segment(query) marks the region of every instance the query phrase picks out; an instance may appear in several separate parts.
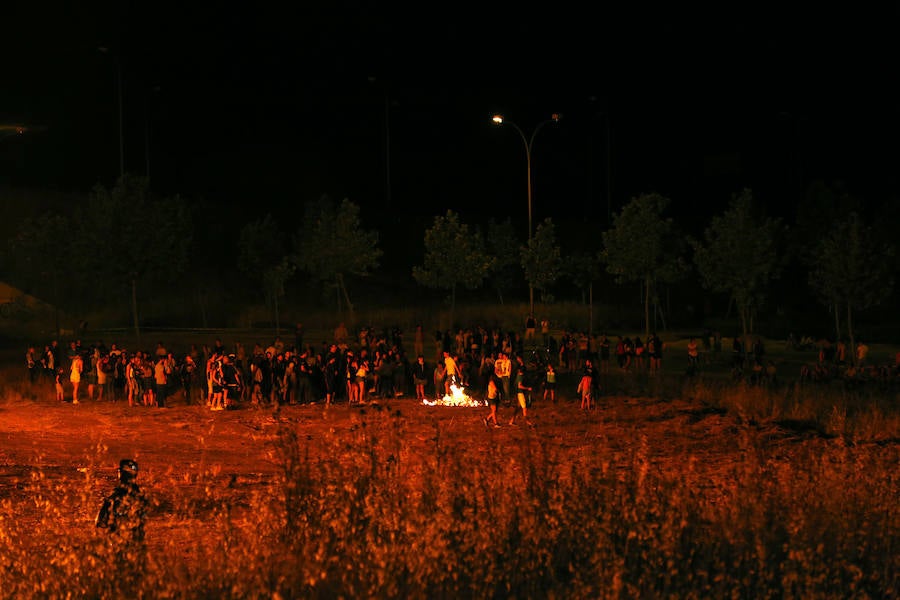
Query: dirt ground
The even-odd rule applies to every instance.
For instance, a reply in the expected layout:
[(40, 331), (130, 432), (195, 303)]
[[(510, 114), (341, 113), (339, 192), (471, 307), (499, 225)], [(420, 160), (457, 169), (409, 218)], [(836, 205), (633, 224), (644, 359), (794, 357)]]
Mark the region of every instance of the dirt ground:
[[(669, 399), (602, 393), (594, 410), (580, 410), (574, 374), (560, 373), (557, 403), (536, 399), (528, 414), (534, 426), (506, 424), (514, 409), (501, 407), (501, 428), (485, 427), (488, 407), (426, 406), (409, 396), (349, 407), (343, 401), (326, 409), (322, 403), (278, 408), (241, 403), (231, 410), (212, 411), (204, 405), (186, 403), (180, 392), (167, 400), (165, 408), (129, 406), (126, 401), (88, 400), (83, 389), (79, 405), (55, 399), (54, 385), (47, 380), (32, 386), (25, 381), (19, 348), (5, 358), (0, 352), (0, 529), (5, 518), (14, 517), (29, 552), (41, 553), (68, 536), (82, 540), (104, 540), (105, 532), (93, 526), (101, 501), (116, 485), (118, 460), (129, 456), (140, 463), (140, 486), (152, 504), (146, 520), (147, 545), (160, 555), (194, 547), (197, 531), (228, 508), (231, 517), (253, 508), (256, 499), (278, 498), (281, 467), (278, 440), (288, 430), (312, 452), (333, 452), (335, 448), (359, 449), (362, 435), (400, 431), (399, 459), (405, 477), (416, 478), (444, 451), (454, 459), (477, 461), (487, 453), (510, 448), (511, 458), (502, 468), (517, 476), (523, 448), (540, 450), (527, 455), (563, 478), (576, 466), (586, 466), (577, 473), (599, 483), (618, 477), (625, 490), (645, 468), (657, 478), (683, 482), (707, 503), (725, 507), (749, 485), (746, 473), (791, 476), (817, 456), (842, 458), (846, 440), (823, 433), (815, 421), (753, 420), (709, 404), (687, 386), (677, 393), (684, 368), (673, 351), (666, 388)], [(852, 450), (855, 457), (879, 457), (879, 464), (898, 464), (900, 447), (893, 410), (869, 429), (885, 439), (857, 440)], [(626, 374), (601, 375), (603, 389), (638, 390), (653, 387), (630, 385)]]
[[(97, 501), (114, 485), (118, 461), (126, 456), (138, 460), (148, 493), (161, 482), (184, 481), (183, 493), (189, 493), (198, 473), (212, 473), (233, 488), (252, 487), (271, 479), (279, 468), (273, 457), (273, 442), (280, 427), (293, 427), (301, 439), (313, 440), (328, 435), (351, 434), (361, 422), (387, 412), (403, 422), (409, 460), (422, 460), (432, 452), (438, 430), (444, 442), (476, 457), (494, 443), (513, 445), (527, 439), (550, 451), (562, 469), (599, 452), (610, 469), (623, 471), (633, 467), (635, 447), (642, 445), (649, 460), (662, 468), (678, 467), (671, 462), (689, 457), (701, 460), (706, 471), (727, 467), (734, 459), (745, 436), (765, 436), (773, 454), (795, 451), (799, 445), (829, 443), (816, 434), (763, 425), (749, 429), (730, 415), (690, 399), (661, 401), (650, 398), (603, 397), (593, 411), (582, 411), (574, 394), (576, 383), (562, 375), (559, 400), (555, 404), (537, 398), (528, 415), (534, 426), (506, 424), (514, 409), (501, 407), (502, 428), (486, 427), (482, 420), (488, 413), (487, 407), (424, 406), (413, 398), (399, 398), (350, 407), (341, 402), (326, 409), (322, 403), (274, 408), (242, 404), (225, 411), (212, 411), (204, 406), (187, 405), (180, 393), (169, 399), (165, 408), (130, 406), (126, 403), (83, 399), (78, 405), (57, 401), (49, 381), (15, 394), (3, 393), (0, 403), (0, 498), (23, 504), (23, 518), (32, 509), (27, 500), (28, 482), (39, 472), (46, 481), (83, 478), (88, 471), (94, 481)], [(174, 490), (156, 490), (167, 495)], [(93, 508), (82, 507), (87, 515)]]
[[(351, 408), (342, 402), (326, 409), (322, 403), (273, 408), (240, 404), (232, 410), (212, 412), (204, 406), (188, 405), (180, 391), (168, 400), (166, 408), (129, 407), (126, 401), (88, 400), (83, 388), (80, 405), (56, 401), (52, 382), (45, 381), (30, 387), (24, 380), (20, 347), (0, 353), (0, 501), (9, 500), (21, 507), (22, 518), (40, 518), (27, 495), (37, 474), (46, 482), (89, 479), (93, 488), (88, 502), (98, 503), (115, 483), (118, 461), (127, 456), (140, 462), (141, 480), (148, 493), (162, 496), (191, 495), (201, 473), (237, 493), (257, 489), (273, 479), (279, 467), (272, 448), (281, 427), (293, 428), (299, 437), (313, 442), (329, 436), (352, 435), (361, 423), (389, 414), (402, 422), (409, 461), (420, 461), (434, 455), (436, 439), (476, 458), (490, 448), (529, 442), (543, 448), (561, 470), (601, 455), (604, 467), (623, 474), (633, 467), (637, 451), (658, 470), (679, 469), (686, 459), (697, 465), (698, 485), (731, 485), (728, 473), (741, 458), (742, 448), (758, 440), (766, 456), (787, 457), (823, 445), (840, 443), (801, 423), (791, 426), (774, 422), (752, 423), (687, 396), (665, 401), (656, 398), (602, 395), (594, 411), (580, 410), (574, 374), (560, 373), (558, 403), (544, 402), (538, 395), (528, 415), (535, 425), (505, 425), (514, 409), (501, 407), (502, 428), (487, 428), (481, 420), (489, 413), (487, 407), (428, 407), (409, 396)], [(79, 507), (85, 519), (96, 512), (93, 506)], [(310, 442), (310, 448), (327, 446)]]

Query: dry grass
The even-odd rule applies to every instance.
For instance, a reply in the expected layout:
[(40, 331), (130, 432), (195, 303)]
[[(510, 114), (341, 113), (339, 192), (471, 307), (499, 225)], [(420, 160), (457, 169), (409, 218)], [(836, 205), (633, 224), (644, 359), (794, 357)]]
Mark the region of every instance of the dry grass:
[[(574, 402), (535, 406), (536, 428), (483, 429), (481, 409), (428, 409), (404, 400), (365, 409), (306, 407), (276, 413), (245, 410), (214, 414), (178, 405), (163, 414), (102, 405), (60, 406), (42, 400), (21, 384), (6, 385), (0, 406), (9, 423), (22, 418), (15, 444), (6, 446), (0, 471), (0, 597), (5, 598), (775, 598), (887, 598), (900, 596), (900, 507), (898, 411), (895, 399), (798, 388), (776, 390), (675, 382), (660, 387), (661, 396), (605, 396), (599, 409), (585, 415)], [(141, 483), (151, 499), (145, 545), (123, 551), (92, 526), (100, 498), (112, 487), (111, 468), (123, 450), (143, 451)], [(157, 428), (156, 440), (128, 441), (116, 431), (123, 423), (145, 435)], [(86, 431), (85, 418), (100, 426)]]

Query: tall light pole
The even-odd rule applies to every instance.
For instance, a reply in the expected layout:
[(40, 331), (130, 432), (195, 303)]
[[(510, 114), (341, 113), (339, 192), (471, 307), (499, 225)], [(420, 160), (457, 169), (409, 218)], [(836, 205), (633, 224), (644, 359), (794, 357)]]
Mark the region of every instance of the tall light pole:
[(608, 112), (599, 113), (603, 117), (605, 124), (605, 140), (606, 150), (605, 154), (606, 188), (606, 197), (607, 211), (606, 218), (607, 228), (611, 228), (611, 144), (610, 121), (610, 116)]
[(114, 91), (117, 102), (118, 114), (118, 133), (119, 155), (119, 173), (120, 177), (124, 176), (125, 171), (124, 158), (124, 140), (123, 117), (123, 78), (121, 58), (117, 53), (104, 46), (98, 47), (99, 52), (112, 55), (115, 69), (115, 86)]
[(381, 83), (381, 90), (383, 94), (383, 132), (384, 148), (383, 152), (384, 156), (384, 183), (385, 207), (389, 212), (391, 208), (391, 163), (390, 114), (391, 102), (388, 83), (385, 79), (380, 80), (375, 76), (369, 76), (368, 81), (373, 84)]
[[(501, 125), (508, 124), (516, 130), (524, 143), (526, 155), (527, 179), (528, 223), (528, 241), (531, 241), (533, 230), (532, 226), (533, 204), (533, 188), (531, 156), (535, 137), (540, 129), (547, 123), (557, 123), (561, 117), (559, 113), (553, 113), (550, 118), (540, 122), (534, 128), (530, 136), (526, 136), (525, 132), (514, 122), (506, 118), (501, 114), (496, 114), (492, 117), (492, 121), (499, 126)], [(534, 310), (534, 301), (533, 286), (529, 281), (529, 294), (530, 312), (533, 316)]]
[(610, 229), (612, 219), (611, 198), (612, 194), (611, 175), (611, 120), (610, 109), (605, 103), (601, 105), (597, 96), (592, 95), (587, 98), (594, 116), (592, 120), (602, 119), (604, 128), (605, 156), (605, 189), (606, 211), (606, 227)]
[(151, 112), (152, 108), (150, 105), (152, 101), (152, 97), (154, 97), (160, 93), (161, 87), (156, 85), (149, 88), (146, 92), (144, 98), (144, 127), (145, 131), (144, 139), (145, 161), (145, 175), (149, 182), (151, 173)]

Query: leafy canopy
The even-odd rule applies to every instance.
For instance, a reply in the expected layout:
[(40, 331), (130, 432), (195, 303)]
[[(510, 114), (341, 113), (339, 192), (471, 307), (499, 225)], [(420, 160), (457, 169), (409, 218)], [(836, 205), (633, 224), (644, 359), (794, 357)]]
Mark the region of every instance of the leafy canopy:
[(687, 270), (682, 256), (685, 245), (683, 236), (671, 218), (662, 217), (664, 212), (670, 203), (670, 199), (658, 194), (645, 194), (632, 199), (614, 218), (612, 228), (602, 234), (604, 246), (601, 256), (608, 272), (620, 282), (631, 281), (671, 283), (677, 281)]
[(554, 283), (560, 276), (562, 265), (561, 252), (555, 236), (555, 228), (552, 219), (548, 218), (538, 225), (535, 232), (521, 252), (521, 265), (524, 271), (526, 280), (536, 289), (545, 290)]
[(262, 281), (266, 270), (278, 264), (285, 255), (284, 240), (284, 235), (270, 213), (262, 218), (246, 224), (241, 230), (239, 240), (238, 270), (257, 281)]
[(73, 294), (81, 288), (79, 284), (84, 282), (83, 274), (73, 273), (61, 256), (61, 240), (66, 240), (71, 232), (71, 222), (63, 215), (47, 213), (33, 218), (28, 218), (21, 223), (15, 235), (8, 240), (8, 249), (4, 257), (4, 268), (20, 286), (31, 291), (36, 296), (59, 303), (59, 290), (66, 289), (66, 300), (71, 303)]
[(160, 198), (151, 193), (147, 178), (125, 175), (110, 189), (100, 185), (94, 188), (84, 208), (76, 213), (75, 221), (76, 235), (71, 249), (83, 260), (82, 264), (95, 275), (95, 282), (109, 282), (116, 286), (131, 286), (138, 282), (146, 284), (166, 280), (184, 271), (187, 265), (193, 230), (188, 206), (180, 197)]
[(512, 221), (508, 218), (500, 222), (491, 219), (488, 224), (488, 233), (486, 241), (486, 249), (494, 260), (490, 275), (491, 281), (502, 297), (502, 293), (512, 288), (517, 281), (521, 281), (520, 260), (520, 245), (516, 238), (515, 232)]
[(825, 304), (829, 305), (835, 299), (846, 304), (851, 309), (864, 309), (879, 303), (890, 295), (893, 285), (892, 267), (890, 259), (894, 253), (893, 247), (876, 239), (873, 230), (863, 224), (858, 214), (852, 211), (847, 218), (835, 223), (817, 244), (810, 273), (810, 284)]
[(472, 290), (479, 287), (494, 265), (494, 258), (487, 254), (481, 235), (470, 230), (467, 224), (461, 223), (457, 215), (451, 209), (443, 216), (436, 216), (432, 226), (424, 234), (425, 255), (424, 264), (413, 268), (412, 275), (419, 284), (436, 289), (454, 289), (460, 285)]
[(746, 189), (733, 197), (729, 207), (722, 215), (714, 217), (704, 233), (704, 241), (691, 240), (694, 251), (694, 261), (705, 287), (712, 291), (731, 294), (746, 325), (751, 310), (762, 305), (769, 281), (779, 276), (781, 264), (777, 251), (778, 234), (781, 228), (780, 221), (776, 219), (756, 217), (753, 211), (753, 196), (750, 190)]
[(321, 280), (334, 280), (349, 275), (367, 275), (376, 268), (383, 253), (378, 246), (378, 231), (363, 229), (359, 207), (346, 198), (338, 206), (326, 195), (315, 201), (306, 203), (303, 223), (294, 239), (295, 260), (298, 267)]

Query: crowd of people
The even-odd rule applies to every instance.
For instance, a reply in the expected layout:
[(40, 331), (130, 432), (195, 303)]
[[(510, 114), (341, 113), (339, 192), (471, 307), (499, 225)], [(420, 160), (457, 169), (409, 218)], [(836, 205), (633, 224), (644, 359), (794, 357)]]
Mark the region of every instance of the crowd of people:
[(413, 397), (421, 401), (450, 394), (453, 383), (482, 399), (487, 399), (489, 379), (495, 375), (501, 401), (511, 406), (518, 397), (517, 377), (529, 392), (539, 385), (548, 397), (555, 401), (555, 371), (545, 373), (550, 353), (532, 335), (530, 340), (519, 333), (479, 327), (440, 332), (428, 337), (420, 325), (410, 340), (399, 327), (377, 330), (372, 327), (361, 327), (351, 335), (343, 323), (334, 330), (332, 338), (317, 345), (305, 343), (301, 324), (290, 342), (276, 335), (270, 344), (257, 343), (248, 348), (238, 341), (227, 347), (218, 338), (213, 345), (193, 344), (177, 353), (160, 340), (153, 350), (133, 350), (100, 341), (87, 345), (74, 339), (65, 347), (53, 340), (40, 351), (30, 346), (24, 358), (31, 383), (52, 382), (58, 400), (78, 404), (83, 401), (124, 401), (133, 406), (164, 407), (176, 397), (183, 403), (207, 405), (211, 410), (224, 410), (244, 402), (253, 405), (281, 405), (346, 402), (351, 405), (384, 398)]
[[(900, 383), (900, 350), (895, 355), (892, 362), (874, 363), (870, 358), (870, 347), (862, 340), (857, 340), (853, 346), (842, 339), (835, 340), (822, 339), (814, 343), (817, 354), (816, 362), (801, 366), (799, 378), (801, 382), (827, 382), (838, 380), (851, 384), (860, 384), (866, 382), (893, 384)], [(789, 347), (793, 338), (792, 334), (788, 341)]]
[[(78, 404), (82, 399), (124, 401), (133, 406), (165, 407), (176, 396), (182, 403), (202, 405), (219, 411), (245, 403), (257, 406), (344, 402), (351, 405), (387, 398), (414, 397), (419, 401), (450, 395), (453, 384), (490, 405), (513, 407), (526, 419), (536, 389), (543, 391), (543, 399), (556, 402), (558, 372), (574, 375), (582, 410), (594, 409), (602, 375), (608, 374), (613, 365), (623, 373), (661, 374), (665, 344), (655, 332), (645, 339), (565, 330), (551, 336), (547, 320), (529, 319), (521, 332), (481, 326), (436, 331), (428, 336), (420, 325), (410, 337), (398, 327), (380, 329), (364, 326), (351, 333), (342, 322), (328, 339), (316, 344), (305, 343), (302, 323), (298, 325), (290, 342), (277, 335), (269, 344), (257, 343), (248, 348), (237, 341), (227, 348), (219, 338), (212, 345), (193, 344), (177, 353), (160, 341), (153, 351), (131, 350), (98, 342), (87, 346), (74, 339), (65, 348), (53, 340), (40, 351), (30, 346), (24, 358), (31, 383), (52, 382), (58, 400)], [(801, 370), (801, 380), (824, 380), (841, 374), (883, 376), (867, 363), (868, 347), (860, 342), (856, 348), (857, 362), (851, 361), (845, 343), (819, 343), (818, 362)], [(738, 335), (732, 341), (732, 372), (757, 383), (774, 382), (776, 371), (759, 337), (747, 349)], [(705, 332), (687, 342), (688, 374), (696, 373), (722, 351), (721, 335)], [(497, 426), (497, 416), (493, 411), (487, 421)], [(900, 355), (891, 375), (900, 368)]]
[[(269, 345), (257, 343), (248, 348), (238, 341), (227, 347), (217, 338), (213, 345), (193, 344), (177, 353), (160, 340), (153, 351), (125, 349), (114, 343), (107, 347), (102, 341), (86, 346), (77, 338), (64, 347), (54, 340), (39, 351), (34, 347), (27, 348), (26, 364), (31, 382), (53, 381), (57, 400), (78, 404), (81, 400), (127, 402), (131, 406), (164, 407), (175, 398), (186, 404), (206, 405), (210, 410), (224, 410), (244, 403), (257, 406), (344, 402), (353, 405), (386, 398), (415, 397), (419, 402), (451, 395), (453, 384), (487, 404), (515, 409), (511, 424), (521, 415), (528, 422), (527, 412), (538, 389), (545, 401), (557, 402), (557, 373), (570, 373), (578, 383), (576, 393), (584, 410), (594, 409), (601, 375), (609, 372), (611, 360), (622, 372), (660, 372), (664, 344), (654, 332), (646, 341), (619, 336), (614, 340), (604, 334), (590, 336), (585, 332), (564, 330), (552, 336), (549, 321), (528, 316), (521, 331), (507, 331), (500, 327), (477, 326), (426, 333), (421, 325), (409, 337), (400, 327), (382, 328), (363, 326), (351, 332), (342, 322), (318, 345), (305, 343), (303, 325), (298, 323), (291, 341), (276, 335)], [(497, 426), (496, 410), (487, 421)]]

